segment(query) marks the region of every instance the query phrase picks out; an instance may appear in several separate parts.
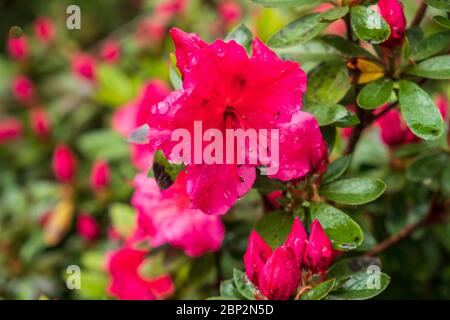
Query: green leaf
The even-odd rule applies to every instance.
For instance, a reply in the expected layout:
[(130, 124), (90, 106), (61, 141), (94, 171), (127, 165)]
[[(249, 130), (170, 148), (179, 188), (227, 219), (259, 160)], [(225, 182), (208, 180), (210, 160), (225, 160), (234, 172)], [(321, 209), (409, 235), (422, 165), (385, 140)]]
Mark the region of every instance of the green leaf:
[(325, 184), (335, 181), (345, 173), (350, 165), (352, 159), (351, 155), (347, 155), (335, 160), (330, 164), (328, 165), (327, 170), (325, 174), (322, 179), (322, 183)]
[(365, 178), (351, 178), (343, 179), (323, 185), (320, 190), (320, 194), (329, 199), (337, 203), (353, 205), (359, 205), (370, 202), (378, 198), (385, 191), (386, 187), (385, 183), (378, 179), (363, 177)]
[(381, 263), (379, 258), (373, 257), (360, 256), (358, 257), (346, 258), (338, 261), (331, 266), (328, 273), (328, 276), (342, 279), (354, 273), (359, 272), (367, 272), (369, 267), (376, 267), (381, 268)]
[(170, 187), (176, 179), (179, 173), (184, 169), (184, 165), (173, 164), (166, 159), (162, 151), (158, 150), (154, 155), (152, 168), (154, 173), (154, 176), (158, 185), (161, 190), (164, 190)]
[(121, 203), (113, 203), (109, 208), (109, 214), (114, 230), (118, 232), (122, 237), (126, 238), (131, 235), (134, 229), (135, 223), (135, 218), (136, 216), (134, 208), (129, 205)]
[(317, 13), (306, 15), (291, 23), (277, 32), (268, 42), (269, 47), (279, 48), (292, 46), (300, 43), (304, 43), (312, 39), (318, 35), (327, 27), (329, 23), (321, 22), (321, 14)]
[(98, 81), (98, 89), (96, 95), (97, 100), (106, 105), (113, 107), (118, 107), (131, 100), (134, 96), (136, 91), (134, 85), (120, 69), (114, 66), (105, 64), (100, 64), (97, 69)]
[(380, 79), (366, 85), (360, 92), (357, 97), (357, 102), (358, 106), (364, 109), (369, 110), (375, 109), (380, 106), (386, 103), (390, 98), (392, 94), (394, 85), (391, 79)]
[(344, 61), (344, 57), (340, 55), (338, 51), (331, 46), (321, 41), (315, 39), (303, 44), (299, 44), (291, 47), (275, 49), (275, 51), (282, 59), (286, 60), (290, 60), (297, 61), (303, 64), (306, 62), (319, 62), (340, 60)]
[(399, 86), (399, 99), (401, 112), (408, 126), (415, 135), (426, 140), (433, 140), (438, 138), (444, 132), (444, 125), (441, 114), (433, 101), (428, 94), (416, 84), (410, 81), (402, 80)]
[(425, 0), (425, 4), (426, 3), (432, 7), (443, 10), (450, 11), (450, 0)]
[(450, 162), (447, 162), (447, 163), (443, 170), (441, 178), (441, 187), (443, 192), (446, 196), (450, 196)]
[(326, 35), (321, 38), (324, 42), (333, 47), (342, 53), (348, 58), (355, 57), (365, 57), (374, 60), (378, 60), (371, 53), (365, 50), (358, 45), (342, 37), (335, 35)]
[(267, 194), (273, 191), (284, 190), (286, 189), (286, 184), (283, 182), (279, 180), (275, 179), (271, 179), (269, 178), (265, 175), (258, 174), (256, 178), (256, 180), (253, 186), (256, 189), (264, 194)]
[(343, 119), (348, 116), (349, 112), (344, 106), (336, 104), (326, 105), (317, 105), (305, 104), (303, 111), (310, 113), (315, 117), (320, 127), (321, 126), (332, 125), (338, 121)]
[(233, 279), (234, 285), (236, 289), (245, 299), (250, 300), (254, 300), (259, 297), (261, 296), (260, 292), (257, 290), (247, 277), (245, 273), (236, 269), (234, 269), (233, 274)]
[(448, 19), (442, 16), (436, 16), (432, 18), (434, 19), (434, 21), (441, 26), (445, 28), (450, 29), (450, 19)]
[(360, 121), (357, 115), (353, 112), (351, 112), (347, 110), (348, 111), (347, 116), (343, 118), (336, 121), (334, 125), (337, 127), (346, 128), (353, 127), (359, 124), (361, 122)]
[(226, 297), (238, 299), (242, 299), (244, 298), (236, 288), (234, 284), (233, 278), (228, 280), (222, 281), (220, 285), (220, 294), (222, 297)]
[(323, 3), (329, 1), (327, 0), (251, 0), (252, 2), (268, 7), (282, 7), (303, 6), (309, 6), (311, 5)]
[(347, 69), (345, 63), (326, 62), (313, 69), (308, 76), (308, 89), (306, 95), (306, 100), (315, 104), (324, 104), (328, 105), (333, 104), (337, 104), (347, 93), (351, 86), (351, 85)]
[(327, 296), (333, 287), (334, 287), (336, 279), (333, 278), (320, 283), (312, 288), (312, 289), (308, 291), (301, 295), (300, 299), (303, 300), (320, 300)]
[(420, 156), (411, 163), (407, 170), (406, 175), (407, 179), (414, 182), (420, 182), (434, 190), (439, 188), (441, 180), (440, 176), (449, 160), (448, 156), (445, 152), (441, 151), (435, 151), (437, 152), (428, 153), (424, 155)]
[(128, 138), (128, 142), (133, 143), (140, 144), (144, 144), (148, 143), (148, 140), (150, 128), (148, 124), (144, 124), (131, 132)]
[(335, 249), (343, 251), (352, 250), (360, 246), (364, 239), (364, 234), (358, 224), (345, 213), (334, 207), (325, 203), (318, 203), (320, 204), (313, 203), (311, 206), (311, 218), (319, 220), (327, 235), (332, 242)]
[(383, 273), (379, 272), (371, 273), (373, 272), (358, 272), (348, 277), (345, 282), (343, 282), (337, 290), (332, 292), (327, 298), (332, 299), (359, 300), (369, 299), (374, 297), (381, 293), (388, 285), (390, 281), (390, 277)]
[(122, 136), (110, 129), (100, 129), (86, 133), (79, 137), (77, 144), (78, 147), (85, 156), (91, 159), (97, 159), (99, 158), (111, 161), (119, 159), (124, 159), (129, 157), (129, 146)]
[(446, 50), (450, 47), (450, 31), (445, 31), (443, 32), (438, 32), (431, 35), (427, 37), (418, 43), (414, 48), (411, 54), (411, 58), (415, 60), (421, 60), (426, 59), (430, 57)]
[(229, 33), (226, 38), (227, 41), (232, 40), (234, 40), (245, 48), (246, 48), (248, 52), (250, 51), (252, 42), (253, 40), (253, 35), (249, 28), (244, 24), (240, 24)]
[(328, 149), (328, 152), (330, 155), (334, 147), (336, 140), (337, 133), (337, 129), (334, 127), (327, 126), (323, 127), (320, 127), (320, 130), (323, 137), (327, 145)]
[(169, 77), (172, 85), (174, 89), (178, 90), (182, 88), (182, 78), (181, 74), (176, 65), (176, 58), (175, 54), (171, 53), (170, 56), (171, 64), (169, 68)]
[(386, 22), (381, 15), (367, 7), (359, 6), (355, 6), (351, 8), (350, 18), (352, 29), (357, 37), (362, 40), (377, 44), (385, 41), (389, 38), (390, 34), (390, 27)]
[(287, 212), (279, 211), (275, 211), (277, 212), (272, 212), (262, 217), (256, 224), (255, 229), (257, 231), (270, 247), (275, 248), (283, 244), (287, 237), (291, 229), (293, 223), (294, 217), (293, 215)]
[(349, 6), (345, 6), (341, 7), (336, 7), (321, 13), (321, 17), (320, 18), (321, 22), (332, 22), (342, 18), (343, 17), (348, 14), (349, 10)]
[(418, 64), (409, 67), (404, 71), (408, 74), (432, 79), (450, 79), (450, 55), (442, 55), (444, 56), (439, 56), (428, 59), (423, 61)]

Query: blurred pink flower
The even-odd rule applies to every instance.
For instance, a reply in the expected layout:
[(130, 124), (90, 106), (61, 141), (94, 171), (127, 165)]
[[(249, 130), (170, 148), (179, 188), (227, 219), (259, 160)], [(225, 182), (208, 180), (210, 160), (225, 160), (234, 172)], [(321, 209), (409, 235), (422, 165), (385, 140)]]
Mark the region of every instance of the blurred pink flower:
[(108, 40), (102, 45), (101, 52), (101, 57), (105, 62), (113, 64), (117, 62), (120, 58), (121, 50), (120, 46), (118, 42), (114, 40)]
[(271, 204), (273, 208), (277, 209), (281, 207), (279, 203), (277, 201), (279, 198), (283, 196), (283, 192), (280, 190), (276, 190), (278, 191), (273, 191), (268, 194), (267, 193), (267, 198), (270, 203)]
[(88, 54), (84, 53), (77, 53), (72, 58), (72, 71), (74, 75), (82, 79), (90, 81), (95, 81), (95, 76), (96, 62), (94, 58)]
[[(156, 104), (164, 99), (170, 92), (168, 87), (164, 82), (157, 80), (153, 80), (146, 83), (143, 87), (137, 98), (119, 109), (114, 114), (112, 120), (112, 128), (127, 138), (133, 130), (147, 123), (150, 113), (150, 106)], [(147, 170), (152, 165), (153, 153), (147, 145), (131, 144), (132, 161), (135, 166), (141, 170)]]
[[(332, 22), (325, 30), (325, 32), (329, 34), (333, 34), (341, 36), (344, 36), (346, 33), (346, 25), (343, 19), (339, 19), (339, 20)], [(335, 8), (335, 6), (330, 3), (325, 3), (318, 6), (314, 9), (314, 12), (319, 13), (321, 13), (329, 10), (333, 8)]]
[(77, 230), (78, 234), (86, 240), (91, 241), (95, 240), (99, 236), (100, 232), (100, 228), (97, 222), (94, 217), (93, 217), (89, 214), (84, 213), (80, 213), (77, 218)]
[(179, 14), (185, 11), (186, 8), (188, 3), (188, 0), (165, 0), (158, 4), (155, 8), (155, 12), (159, 15), (164, 17), (168, 19), (171, 19), (174, 15)]
[(37, 38), (41, 41), (45, 43), (49, 43), (53, 41), (55, 37), (55, 29), (53, 23), (51, 19), (47, 17), (39, 17), (34, 23), (34, 30)]
[(59, 144), (55, 149), (53, 154), (52, 165), (54, 174), (57, 179), (61, 182), (70, 182), (74, 178), (76, 167), (76, 161), (74, 156), (72, 152), (69, 147), (63, 144)]
[(225, 24), (230, 25), (235, 23), (241, 19), (243, 14), (243, 10), (240, 4), (239, 4), (233, 0), (224, 0), (219, 3), (218, 7), (218, 11), (220, 16), (225, 23)]
[[(391, 147), (411, 143), (419, 142), (421, 139), (414, 135), (408, 127), (402, 117), (400, 110), (396, 109), (392, 109), (387, 112), (376, 121), (380, 128), (380, 135), (383, 142), (387, 145)], [(384, 109), (381, 108), (380, 111)], [(385, 108), (386, 106), (382, 107)]]
[(44, 109), (39, 108), (37, 109), (32, 109), (30, 112), (31, 127), (33, 131), (38, 137), (43, 138), (44, 138), (48, 136), (51, 130), (51, 125), (49, 117), (47, 113)]
[(161, 43), (166, 33), (166, 29), (167, 21), (159, 17), (153, 16), (149, 16), (151, 17), (146, 17), (140, 20), (137, 27), (136, 36), (137, 43), (141, 46), (158, 47)]
[(0, 119), (0, 144), (2, 144), (10, 140), (12, 140), (21, 136), (22, 134), (22, 125), (20, 121), (14, 118), (10, 117), (5, 119)]
[(17, 38), (9, 37), (8, 36), (8, 41), (7, 45), (9, 54), (13, 59), (20, 60), (27, 58), (29, 53), (27, 37), (23, 35)]
[(440, 94), (435, 97), (435, 102), (438, 108), (439, 109), (444, 120), (445, 121), (449, 120), (448, 119), (449, 105), (447, 98), (442, 94)]
[[(269, 177), (285, 180), (297, 179), (314, 172), (315, 169), (322, 168), (327, 159), (327, 150), (316, 121), (310, 114), (298, 111), (302, 106), (302, 96), (306, 89), (306, 75), (296, 62), (284, 61), (257, 39), (253, 43), (253, 53), (250, 58), (243, 47), (234, 41), (225, 42), (220, 39), (208, 45), (195, 34), (189, 34), (177, 29), (172, 29), (171, 33), (176, 49), (177, 65), (183, 76), (183, 89), (172, 92), (164, 101), (152, 107), (148, 123), (150, 128), (149, 143), (152, 150), (161, 149), (168, 158), (172, 159), (171, 151), (177, 143), (170, 140), (171, 132), (179, 128), (185, 129), (194, 137), (194, 121), (202, 121), (204, 131), (211, 128), (218, 129), (223, 132), (227, 129), (280, 129), (280, 160), (278, 173)], [(255, 178), (255, 165), (216, 164), (212, 165), (197, 164), (187, 166), (186, 171), (187, 192), (195, 208), (209, 214), (225, 214), (236, 200), (251, 188)]]
[(332, 260), (333, 251), (331, 242), (325, 233), (319, 221), (317, 219), (312, 222), (310, 233), (305, 250), (304, 259), (304, 265), (310, 270), (314, 273), (326, 273), (328, 269), (331, 264)]
[(382, 43), (383, 46), (390, 47), (395, 47), (400, 46), (403, 42), (405, 36), (406, 30), (406, 19), (403, 11), (403, 7), (400, 1), (396, 0), (378, 0), (378, 7), (382, 16), (390, 26), (391, 34), (388, 40)]
[(107, 267), (111, 277), (108, 289), (109, 294), (123, 300), (149, 300), (162, 299), (171, 295), (174, 290), (174, 286), (169, 275), (163, 275), (156, 278), (146, 279), (139, 273), (139, 269), (142, 265), (147, 251), (135, 249), (128, 247), (124, 247), (110, 253)]
[(183, 249), (186, 254), (190, 256), (199, 256), (207, 252), (214, 251), (220, 248), (224, 235), (224, 228), (219, 217), (206, 215), (201, 210), (190, 209), (190, 202), (185, 189), (184, 173), (180, 173), (174, 184), (168, 189), (161, 192), (154, 179), (147, 178), (146, 173), (136, 175), (135, 182), (136, 189), (131, 202), (138, 212), (137, 229), (132, 238), (133, 242), (144, 239), (149, 239), (152, 247), (156, 247), (168, 243), (176, 247)]
[(23, 103), (29, 102), (34, 98), (35, 94), (35, 88), (33, 83), (28, 77), (21, 75), (17, 75), (19, 76), (14, 77), (12, 81), (12, 92), (16, 100), (17, 100)]
[(97, 160), (93, 165), (91, 170), (90, 181), (91, 188), (95, 191), (101, 190), (108, 186), (110, 178), (110, 173), (109, 166), (107, 162), (102, 160)]

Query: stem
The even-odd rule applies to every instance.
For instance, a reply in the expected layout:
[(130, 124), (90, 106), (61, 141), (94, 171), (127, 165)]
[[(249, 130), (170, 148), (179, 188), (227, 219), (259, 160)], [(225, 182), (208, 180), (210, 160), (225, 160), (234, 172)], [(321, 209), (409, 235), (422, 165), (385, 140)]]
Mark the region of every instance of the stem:
[(427, 7), (428, 7), (426, 3), (423, 0), (420, 6), (417, 11), (412, 23), (411, 26), (419, 26), (423, 19), (426, 13)]

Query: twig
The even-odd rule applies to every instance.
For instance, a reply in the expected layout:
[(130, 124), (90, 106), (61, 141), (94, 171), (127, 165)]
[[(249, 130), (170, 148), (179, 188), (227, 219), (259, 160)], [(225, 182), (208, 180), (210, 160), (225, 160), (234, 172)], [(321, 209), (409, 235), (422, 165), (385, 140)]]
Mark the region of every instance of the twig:
[(428, 7), (426, 3), (423, 0), (420, 6), (417, 11), (412, 23), (411, 26), (419, 26), (423, 19), (426, 13), (427, 7)]

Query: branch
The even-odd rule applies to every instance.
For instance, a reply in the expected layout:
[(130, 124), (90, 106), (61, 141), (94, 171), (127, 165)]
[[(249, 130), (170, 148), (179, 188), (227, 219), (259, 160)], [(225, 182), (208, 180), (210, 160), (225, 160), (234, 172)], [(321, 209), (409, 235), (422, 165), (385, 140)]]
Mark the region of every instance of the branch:
[(426, 13), (427, 7), (428, 7), (426, 3), (423, 0), (420, 6), (417, 11), (412, 23), (411, 26), (419, 26), (423, 19)]

